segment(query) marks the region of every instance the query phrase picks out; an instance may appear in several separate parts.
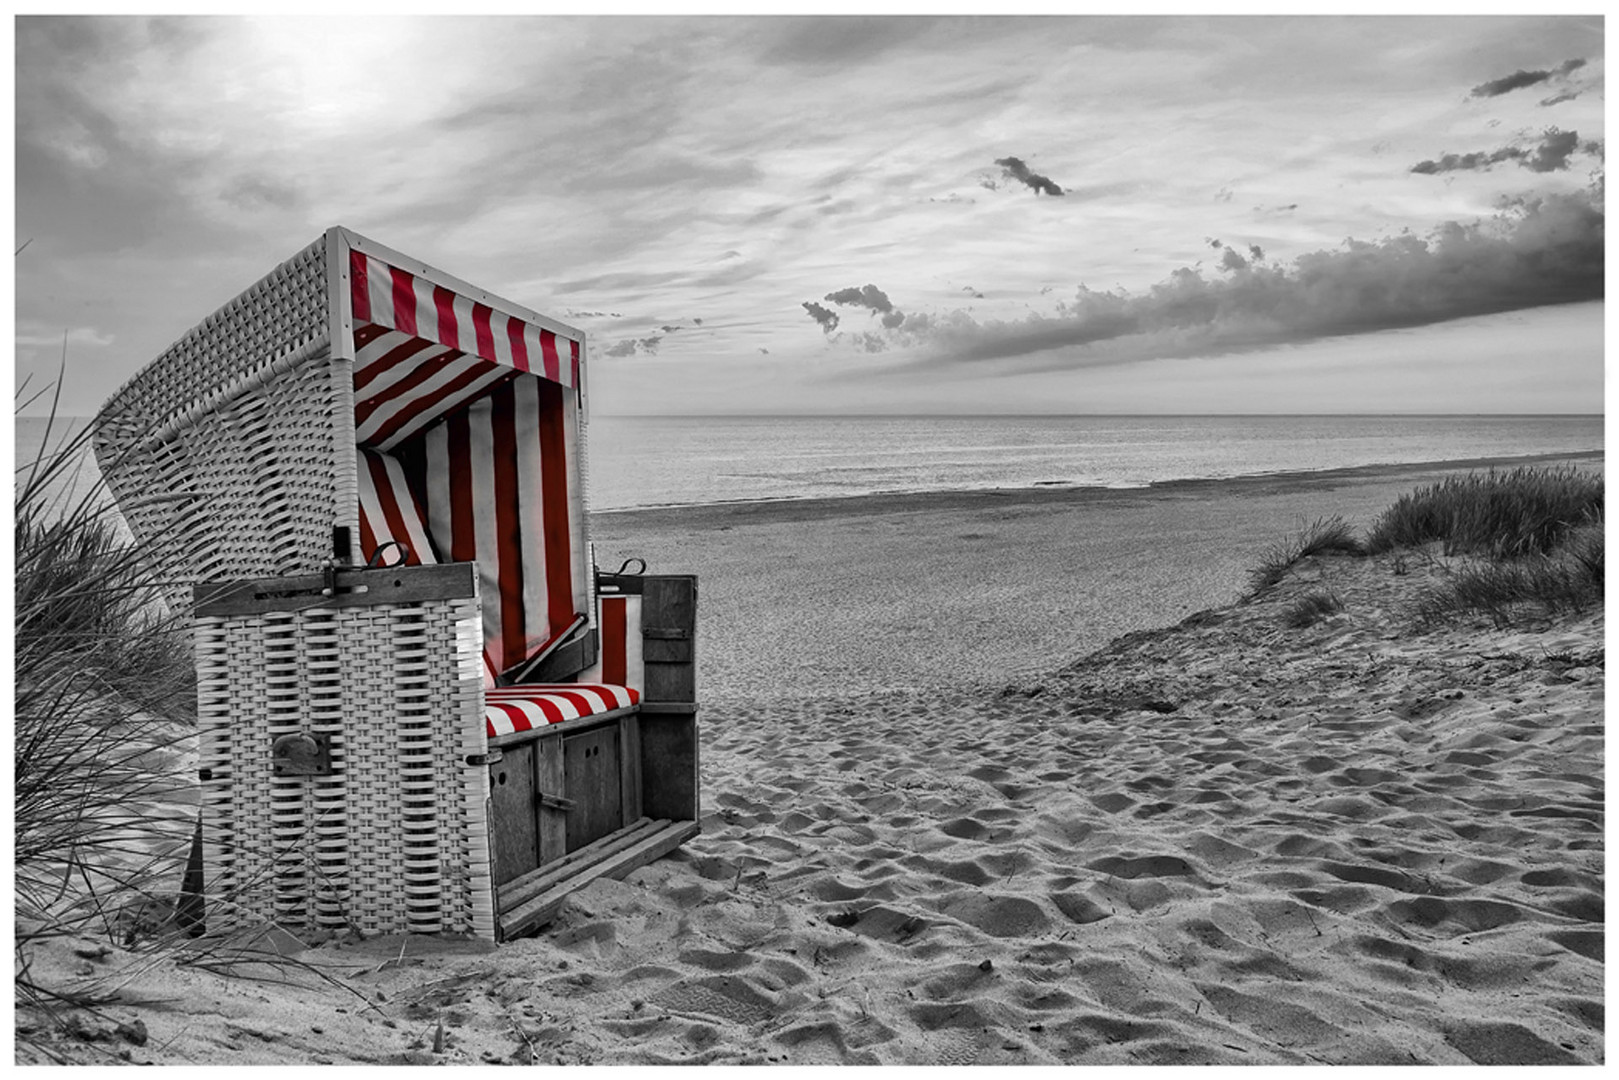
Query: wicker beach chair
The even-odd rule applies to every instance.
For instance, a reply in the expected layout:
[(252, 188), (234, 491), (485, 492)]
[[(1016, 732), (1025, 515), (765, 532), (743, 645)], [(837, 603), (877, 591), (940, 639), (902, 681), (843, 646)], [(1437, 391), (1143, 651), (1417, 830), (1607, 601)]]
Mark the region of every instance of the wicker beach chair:
[(464, 933), (501, 940), (547, 922), (569, 892), (600, 876), (625, 874), (695, 836), (698, 800), (694, 577), (597, 573), (590, 559), (584, 498), (585, 342), (582, 332), (486, 293), (340, 227), (332, 229), (175, 343), (113, 396), (96, 421), (94, 451), (121, 511), (195, 631), (202, 791), (200, 822), (210, 930), (255, 920), (314, 929)]

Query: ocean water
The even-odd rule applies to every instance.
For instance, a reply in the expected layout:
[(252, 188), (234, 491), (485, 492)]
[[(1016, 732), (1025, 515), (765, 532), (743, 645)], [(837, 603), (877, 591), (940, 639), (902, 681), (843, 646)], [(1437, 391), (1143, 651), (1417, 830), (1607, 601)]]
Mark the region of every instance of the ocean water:
[[(1137, 487), (1164, 480), (1226, 477), (1359, 466), (1602, 450), (1602, 416), (1391, 416), (1115, 417), (1052, 416), (936, 417), (594, 417), (589, 424), (589, 506), (595, 510), (908, 492), (1052, 486)], [(18, 418), (15, 443), (18, 467), (27, 467), (44, 439), (44, 420)], [(74, 479), (74, 490), (88, 490), (97, 477), (92, 461)], [(59, 423), (51, 441), (56, 445), (64, 429)]]
[(595, 417), (589, 424), (589, 503), (596, 510), (746, 500), (794, 499), (884, 493), (1031, 487), (1039, 485), (1127, 488), (1174, 479), (1214, 478), (1347, 467), (1602, 450), (1602, 416), (995, 416), (991, 417)]

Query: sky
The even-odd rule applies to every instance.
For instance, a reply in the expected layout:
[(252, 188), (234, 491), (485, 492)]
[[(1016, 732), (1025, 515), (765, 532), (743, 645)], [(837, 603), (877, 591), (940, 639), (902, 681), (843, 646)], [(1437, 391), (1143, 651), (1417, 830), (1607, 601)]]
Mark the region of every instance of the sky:
[(66, 363), (61, 410), (86, 415), (174, 339), (336, 223), (588, 333), (592, 411), (608, 414), (789, 413), (1600, 413), (1603, 389), (1603, 28), (1600, 16), (1546, 17), (404, 17), (304, 17), (20, 18), (15, 25), (15, 335), (18, 385), (36, 391)]

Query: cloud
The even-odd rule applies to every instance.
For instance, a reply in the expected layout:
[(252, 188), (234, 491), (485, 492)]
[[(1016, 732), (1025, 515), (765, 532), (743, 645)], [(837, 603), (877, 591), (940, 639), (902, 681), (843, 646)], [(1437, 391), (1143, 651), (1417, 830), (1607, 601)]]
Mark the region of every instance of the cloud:
[(1545, 107), (1552, 106), (1564, 102), (1576, 99), (1579, 95), (1579, 91), (1567, 91), (1539, 101), (1540, 106)]
[(1047, 177), (1032, 172), (1020, 158), (1010, 157), (995, 160), (995, 164), (1001, 166), (1008, 177), (1019, 181), (1034, 189), (1037, 195), (1043, 193), (1054, 196), (1063, 196), (1063, 189)]
[[(962, 311), (911, 315), (887, 337), (892, 346), (920, 346), (919, 363), (986, 362), (1052, 352), (1044, 367), (1075, 367), (1243, 351), (1330, 337), (1425, 325), (1492, 313), (1603, 298), (1604, 216), (1598, 204), (1585, 195), (1556, 195), (1521, 203), (1485, 222), (1443, 224), (1426, 239), (1407, 232), (1375, 242), (1349, 240), (1339, 247), (1303, 255), (1288, 266), (1254, 265), (1227, 247), (1220, 278), (1208, 279), (1195, 269), (1181, 268), (1143, 294), (1081, 290), (1054, 315), (1037, 314), (1018, 321), (978, 322)], [(856, 341), (856, 346), (874, 352), (869, 341)]]
[(826, 295), (823, 299), (840, 305), (865, 307), (877, 313), (887, 313), (893, 311), (893, 306), (886, 294), (871, 283), (859, 288), (846, 288)]
[(1490, 153), (1479, 151), (1464, 154), (1446, 153), (1438, 159), (1427, 159), (1412, 167), (1409, 172), (1425, 175), (1432, 175), (1452, 171), (1486, 169), (1495, 164), (1510, 160), (1522, 160), (1528, 153), (1521, 148), (1506, 147)]
[(64, 331), (52, 332), (33, 322), (26, 331), (19, 329), (14, 338), (15, 345), (22, 348), (57, 348), (77, 346), (99, 348), (111, 345), (115, 339), (113, 335), (101, 332), (92, 327), (77, 327)]
[(1502, 95), (1512, 91), (1541, 83), (1556, 77), (1566, 76), (1586, 64), (1585, 59), (1569, 59), (1555, 69), (1531, 71), (1519, 70), (1510, 75), (1488, 81), (1473, 88), (1470, 97), (1493, 97)]
[[(906, 322), (906, 315), (895, 307), (885, 292), (871, 283), (861, 287), (849, 287), (828, 294), (823, 298), (838, 305), (864, 308), (879, 316), (882, 329), (897, 330)], [(838, 315), (813, 303), (804, 303), (804, 307), (821, 323), (824, 331), (829, 334), (838, 326)], [(869, 352), (880, 351), (888, 346), (887, 340), (870, 332), (862, 332), (853, 336), (853, 343)]]
[(815, 321), (821, 325), (823, 332), (829, 334), (836, 329), (840, 321), (840, 317), (837, 313), (814, 302), (805, 302), (801, 305)]
[(927, 33), (935, 21), (932, 17), (854, 16), (839, 15), (834, 17), (779, 16), (769, 21), (770, 28), (777, 31), (777, 41), (765, 54), (766, 61), (818, 66), (842, 65), (870, 59)]
[(626, 339), (605, 350), (605, 356), (616, 358), (626, 358), (640, 353), (648, 355), (656, 355), (662, 340), (663, 335), (655, 335), (638, 339)]
[(1409, 170), (1413, 173), (1428, 175), (1465, 170), (1486, 170), (1495, 165), (1508, 161), (1515, 161), (1521, 166), (1536, 172), (1560, 171), (1569, 167), (1569, 159), (1578, 151), (1600, 157), (1603, 148), (1600, 142), (1591, 139), (1582, 144), (1576, 131), (1562, 131), (1554, 126), (1544, 132), (1539, 143), (1531, 147), (1509, 146), (1490, 152), (1477, 151), (1464, 154), (1446, 153), (1439, 158), (1422, 161)]

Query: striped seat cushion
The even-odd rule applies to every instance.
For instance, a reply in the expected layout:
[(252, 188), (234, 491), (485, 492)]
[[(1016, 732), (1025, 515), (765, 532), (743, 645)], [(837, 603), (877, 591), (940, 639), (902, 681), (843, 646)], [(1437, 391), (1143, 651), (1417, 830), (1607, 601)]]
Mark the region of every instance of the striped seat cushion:
[(583, 683), (518, 686), (485, 690), (485, 711), (487, 735), (491, 738), (532, 730), (552, 724), (629, 707), (639, 703), (640, 695), (636, 690), (622, 686)]

